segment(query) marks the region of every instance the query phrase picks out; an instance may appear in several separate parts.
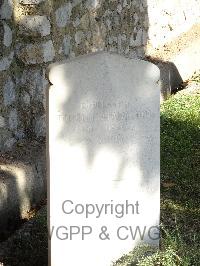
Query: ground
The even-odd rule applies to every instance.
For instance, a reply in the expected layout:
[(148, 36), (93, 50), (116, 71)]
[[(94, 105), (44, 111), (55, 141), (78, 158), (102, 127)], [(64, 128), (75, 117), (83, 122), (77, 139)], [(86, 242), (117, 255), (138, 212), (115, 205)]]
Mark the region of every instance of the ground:
[[(200, 75), (196, 75), (190, 81), (185, 90), (179, 92), (166, 101), (161, 106), (161, 228), (161, 238), (160, 251), (146, 246), (140, 247), (134, 250), (129, 254), (122, 257), (115, 265), (118, 266), (132, 266), (136, 265), (141, 266), (200, 266), (200, 238), (199, 234), (200, 228), (200, 207), (199, 209), (200, 189), (199, 177), (200, 169), (200, 151), (199, 147), (200, 133)], [(9, 239), (5, 242), (0, 244), (0, 260), (3, 266), (47, 266), (48, 249), (47, 240), (47, 232), (46, 209), (44, 206), (36, 216), (27, 223)]]

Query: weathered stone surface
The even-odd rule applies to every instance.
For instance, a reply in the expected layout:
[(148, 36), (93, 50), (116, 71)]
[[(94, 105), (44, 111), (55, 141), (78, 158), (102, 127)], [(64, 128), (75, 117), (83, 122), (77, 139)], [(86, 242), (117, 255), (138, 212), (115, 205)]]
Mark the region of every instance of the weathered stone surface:
[(5, 118), (1, 116), (0, 117), (0, 128), (6, 127), (5, 126)]
[(47, 1), (45, 0), (18, 0), (19, 3), (27, 5), (37, 5), (41, 3)]
[(14, 85), (15, 86), (11, 78), (9, 77), (4, 86), (3, 94), (4, 98), (3, 97), (4, 101), (4, 104), (5, 106), (10, 105), (15, 101), (15, 89)]
[(52, 41), (48, 41), (42, 44), (43, 52), (43, 59), (45, 63), (48, 62), (54, 61), (53, 60), (55, 56), (55, 52)]
[(13, 7), (13, 0), (3, 0), (2, 6), (0, 6), (0, 19), (11, 19), (12, 15)]
[(35, 125), (35, 132), (37, 137), (44, 137), (46, 134), (46, 124), (45, 115), (42, 116), (36, 120)]
[(80, 24), (81, 22), (81, 26), (84, 30), (88, 30), (90, 21), (90, 18), (88, 14), (85, 14), (85, 15), (81, 17)]
[(66, 26), (69, 22), (71, 14), (72, 8), (72, 6), (70, 2), (69, 2), (65, 5), (64, 5), (57, 9), (55, 13), (56, 17), (56, 22), (58, 27), (62, 27), (61, 28)]
[(75, 39), (76, 45), (79, 45), (84, 37), (84, 33), (81, 31), (77, 31), (75, 34)]
[(81, 22), (80, 23), (80, 18), (78, 16), (75, 20), (74, 22), (73, 20), (73, 25), (74, 27), (78, 27), (79, 26)]
[(134, 47), (139, 46), (141, 46), (143, 43), (143, 32), (141, 28), (137, 33), (135, 39), (133, 35), (131, 36), (130, 41), (130, 46)]
[(28, 69), (24, 70), (24, 71), (17, 82), (18, 86), (24, 86), (29, 88), (29, 93), (25, 93), (23, 94), (23, 98), (27, 105), (30, 101), (30, 97), (31, 98), (38, 102), (39, 101), (41, 101), (42, 103), (44, 96), (45, 98), (45, 90), (48, 83), (47, 79), (45, 77), (45, 70), (41, 68), (37, 69)]
[[(51, 262), (55, 265), (69, 265), (74, 266), (78, 265), (99, 266), (111, 265), (111, 262), (133, 249), (134, 246), (142, 242), (139, 235), (135, 241), (131, 237), (124, 240), (128, 234), (126, 228), (121, 235), (122, 241), (117, 233), (120, 226), (131, 226), (135, 229), (137, 225), (143, 231), (146, 225), (144, 241), (158, 245), (158, 228), (151, 228), (151, 226), (158, 226), (159, 222), (160, 161), (159, 163), (160, 138), (159, 131), (160, 89), (157, 83), (159, 76), (159, 71), (156, 66), (145, 61), (131, 60), (118, 55), (103, 53), (99, 53), (74, 59), (52, 66), (49, 74), (51, 85), (49, 92), (49, 145), (50, 167), (50, 209), (51, 215), (50, 226), (58, 227), (62, 225), (71, 226), (75, 225), (80, 226), (86, 225), (91, 226), (92, 233), (87, 235), (84, 240), (78, 235), (70, 241), (61, 241), (53, 234), (51, 244)], [(128, 213), (120, 218), (115, 216), (115, 207), (99, 218), (93, 213), (87, 218), (82, 214), (64, 214), (62, 207), (64, 200), (71, 200), (73, 204), (66, 204), (67, 211), (76, 204), (97, 204), (99, 208), (104, 204), (124, 204), (127, 199), (130, 204), (138, 202), (140, 210)], [(99, 237), (102, 226), (106, 226), (110, 237), (109, 241), (101, 241)], [(78, 251), (79, 255), (74, 261), (74, 255)], [(150, 236), (147, 228), (151, 229)]]
[(70, 51), (71, 43), (71, 37), (69, 36), (65, 36), (63, 42), (63, 50), (65, 55), (69, 55)]
[(14, 134), (15, 136), (16, 140), (22, 140), (25, 136), (24, 130), (22, 129), (20, 129), (14, 132), (16, 133)]
[(4, 22), (3, 24), (4, 30), (4, 34), (3, 43), (6, 47), (10, 47), (12, 43), (12, 31), (8, 25)]
[(52, 41), (50, 40), (48, 41), (43, 43), (29, 44), (24, 47), (19, 46), (18, 48), (17, 55), (20, 60), (24, 63), (28, 65), (31, 65), (45, 63), (49, 62), (53, 60), (55, 56), (55, 53)]
[(9, 139), (5, 142), (5, 146), (6, 150), (11, 150), (13, 146), (16, 142), (16, 139), (15, 138), (11, 138)]
[(20, 19), (19, 24), (19, 33), (23, 35), (34, 36), (39, 36), (43, 37), (49, 35), (51, 27), (50, 22), (47, 18), (46, 16), (42, 16), (36, 15), (34, 16), (25, 16)]
[(0, 71), (3, 71), (9, 69), (10, 66), (13, 60), (14, 56), (14, 52), (12, 52), (7, 56), (6, 56), (1, 59), (0, 60)]
[(122, 8), (121, 4), (118, 4), (117, 8), (117, 12), (120, 14), (121, 13), (123, 8)]
[(81, 3), (83, 1), (81, 0), (73, 0), (71, 1), (72, 3), (72, 7), (74, 7)]
[(5, 145), (6, 141), (10, 139), (11, 137), (12, 139), (12, 134), (9, 130), (8, 128), (4, 127), (0, 127), (0, 143), (1, 151), (2, 153), (5, 149), (6, 150), (7, 147)]
[(96, 1), (92, 0), (87, 0), (85, 4), (85, 6), (88, 10), (92, 10), (97, 8), (99, 6), (100, 2), (100, 0), (94, 0)]
[(16, 109), (12, 109), (9, 114), (9, 128), (12, 130), (16, 129), (18, 125), (18, 116), (17, 111)]
[(28, 65), (34, 64), (38, 64), (43, 63), (42, 53), (41, 49), (41, 45), (39, 44), (29, 44), (23, 47), (19, 46), (17, 49), (17, 55), (20, 60), (24, 63)]
[(28, 93), (24, 92), (23, 97), (23, 102), (25, 105), (29, 105), (30, 103), (30, 95)]

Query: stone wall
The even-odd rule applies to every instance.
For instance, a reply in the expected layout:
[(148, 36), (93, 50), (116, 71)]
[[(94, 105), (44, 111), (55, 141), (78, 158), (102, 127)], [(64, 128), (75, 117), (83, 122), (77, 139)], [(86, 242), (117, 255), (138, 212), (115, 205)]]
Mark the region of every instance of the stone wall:
[(22, 0), (0, 0), (0, 150), (10, 150), (14, 144), (23, 139), (39, 139), (45, 137), (45, 92), (48, 87), (48, 80), (46, 74), (46, 70), (49, 64), (56, 61), (74, 57), (83, 54), (103, 50), (120, 53), (132, 58), (137, 57), (144, 58), (146, 50), (150, 47), (155, 48), (173, 39), (196, 23), (200, 23), (200, 0), (115, 0)]

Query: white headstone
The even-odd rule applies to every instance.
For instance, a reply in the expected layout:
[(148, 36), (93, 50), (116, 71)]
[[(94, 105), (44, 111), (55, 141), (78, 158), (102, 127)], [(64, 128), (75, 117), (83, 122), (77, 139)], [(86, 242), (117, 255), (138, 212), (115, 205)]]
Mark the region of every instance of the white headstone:
[(51, 247), (51, 266), (77, 266), (81, 265), (94, 266), (108, 266), (142, 242), (158, 245), (159, 241), (158, 233), (160, 201), (160, 142), (160, 90), (157, 84), (159, 77), (159, 69), (154, 65), (144, 61), (128, 59), (122, 56), (102, 52), (85, 56), (54, 65), (50, 69), (50, 80), (52, 84), (49, 93), (49, 141), (50, 175), (50, 217)]

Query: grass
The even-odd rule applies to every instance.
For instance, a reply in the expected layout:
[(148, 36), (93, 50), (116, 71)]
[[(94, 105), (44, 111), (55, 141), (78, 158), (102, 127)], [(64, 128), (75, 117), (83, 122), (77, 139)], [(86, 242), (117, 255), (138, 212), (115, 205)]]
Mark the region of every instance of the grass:
[[(200, 174), (200, 114), (200, 94), (196, 93), (189, 95), (184, 95), (178, 93), (162, 104), (161, 109), (161, 222), (162, 226), (160, 250), (147, 246), (138, 247), (128, 254), (119, 259), (114, 265), (118, 266), (200, 266), (200, 206), (200, 184), (199, 180)], [(5, 262), (5, 266), (9, 265), (14, 266), (32, 265), (43, 266), (47, 266), (47, 245), (46, 212), (42, 212), (34, 221), (30, 230), (26, 230), (27, 235), (18, 235), (12, 240), (12, 244), (5, 256), (0, 260)]]
[(189, 95), (178, 93), (162, 104), (161, 109), (161, 240), (160, 251), (148, 246), (142, 246), (137, 248), (116, 262), (115, 266), (199, 266), (200, 264), (200, 197), (200, 184), (199, 180), (200, 176), (200, 95), (197, 91), (196, 93)]
[(161, 249), (164, 249), (169, 246), (173, 248), (174, 252), (181, 258), (180, 264), (173, 265), (200, 265), (200, 236), (198, 232), (200, 231), (200, 184), (199, 180), (200, 174), (200, 94), (196, 93), (190, 95), (178, 94), (166, 101), (161, 107), (161, 179), (162, 183), (161, 190), (161, 222), (165, 229), (163, 233)]

